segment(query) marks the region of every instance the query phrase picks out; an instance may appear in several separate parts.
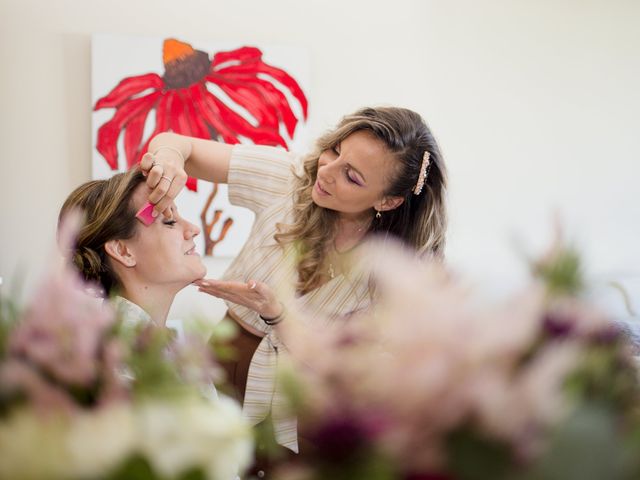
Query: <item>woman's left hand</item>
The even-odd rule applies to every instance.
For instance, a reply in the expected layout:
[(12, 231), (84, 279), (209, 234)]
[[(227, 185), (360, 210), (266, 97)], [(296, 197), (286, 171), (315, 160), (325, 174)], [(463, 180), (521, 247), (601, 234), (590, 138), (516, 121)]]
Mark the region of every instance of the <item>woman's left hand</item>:
[(257, 312), (260, 315), (266, 318), (276, 318), (282, 314), (283, 308), (281, 303), (277, 299), (269, 286), (262, 282), (251, 280), (247, 282), (229, 281), (224, 281), (212, 279), (203, 279), (192, 282), (199, 287), (199, 291), (207, 293), (211, 295), (246, 307)]

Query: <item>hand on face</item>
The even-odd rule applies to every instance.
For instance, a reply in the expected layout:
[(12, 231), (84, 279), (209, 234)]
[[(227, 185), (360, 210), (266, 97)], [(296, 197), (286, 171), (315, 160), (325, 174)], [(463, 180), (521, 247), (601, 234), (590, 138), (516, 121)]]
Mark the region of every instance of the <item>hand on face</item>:
[(266, 318), (274, 318), (278, 316), (282, 313), (282, 306), (275, 296), (270, 287), (265, 283), (252, 280), (247, 282), (229, 281), (225, 281), (210, 279), (203, 279), (193, 283), (199, 287), (199, 291), (207, 293), (211, 295), (246, 307), (256, 312), (260, 315)]
[(184, 160), (178, 152), (172, 148), (166, 147), (161, 147), (154, 153), (147, 152), (142, 158), (140, 164), (140, 168), (147, 177), (146, 185), (152, 190), (148, 198), (150, 203), (155, 204), (154, 213), (154, 217), (161, 213), (168, 217), (172, 216), (170, 207), (174, 200), (185, 185), (188, 178), (184, 168)]

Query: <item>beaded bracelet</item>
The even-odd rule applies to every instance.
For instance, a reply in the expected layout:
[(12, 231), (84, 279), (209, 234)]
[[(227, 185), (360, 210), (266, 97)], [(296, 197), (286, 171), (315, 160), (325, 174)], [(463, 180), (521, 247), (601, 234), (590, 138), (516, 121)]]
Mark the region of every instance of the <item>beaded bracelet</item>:
[(260, 315), (259, 316), (264, 323), (269, 326), (273, 326), (278, 324), (283, 321), (285, 316), (285, 312), (284, 307), (282, 313), (272, 318), (267, 318)]

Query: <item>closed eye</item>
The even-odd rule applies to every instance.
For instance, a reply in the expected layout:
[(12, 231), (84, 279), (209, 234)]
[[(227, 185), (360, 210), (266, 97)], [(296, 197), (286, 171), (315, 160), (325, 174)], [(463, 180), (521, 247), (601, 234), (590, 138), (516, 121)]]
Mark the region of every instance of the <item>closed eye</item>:
[(162, 222), (164, 223), (164, 224), (169, 226), (173, 226), (178, 222), (175, 220), (166, 220)]
[(347, 179), (349, 182), (357, 185), (362, 186), (362, 185), (357, 179), (353, 177), (349, 174), (348, 170), (346, 170), (345, 173), (345, 175)]

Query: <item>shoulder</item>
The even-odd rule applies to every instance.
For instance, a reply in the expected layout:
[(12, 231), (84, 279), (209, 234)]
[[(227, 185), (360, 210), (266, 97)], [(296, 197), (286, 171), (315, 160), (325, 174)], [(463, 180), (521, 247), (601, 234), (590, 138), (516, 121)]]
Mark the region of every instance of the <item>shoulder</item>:
[(255, 145), (236, 145), (232, 150), (228, 176), (229, 198), (232, 204), (249, 208), (257, 213), (273, 203), (276, 199), (290, 196), (296, 177), (296, 173), (300, 160), (299, 155), (280, 148)]
[(258, 166), (264, 170), (270, 170), (274, 172), (289, 171), (291, 167), (299, 163), (299, 155), (278, 147), (259, 145), (250, 145), (238, 144), (233, 147), (231, 155), (231, 166), (238, 166), (246, 165), (254, 167)]

